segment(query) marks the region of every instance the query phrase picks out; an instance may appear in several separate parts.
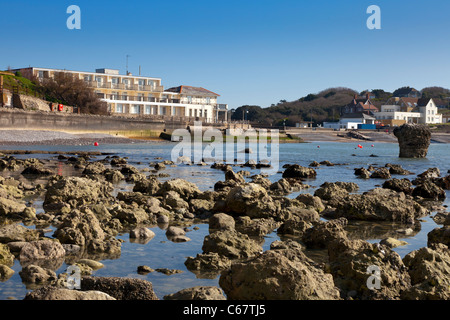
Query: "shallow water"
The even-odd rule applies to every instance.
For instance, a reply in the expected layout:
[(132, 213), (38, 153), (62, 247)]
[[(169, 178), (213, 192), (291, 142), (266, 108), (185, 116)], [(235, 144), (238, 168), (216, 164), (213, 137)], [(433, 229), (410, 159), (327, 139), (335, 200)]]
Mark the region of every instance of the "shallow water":
[[(389, 143), (368, 143), (362, 143), (363, 149), (357, 147), (358, 143), (315, 142), (298, 144), (279, 144), (279, 172), (268, 177), (272, 182), (280, 179), (284, 164), (299, 164), (307, 167), (312, 161), (328, 160), (339, 165), (317, 167), (317, 178), (306, 182), (313, 187), (300, 191), (311, 193), (324, 182), (333, 182), (337, 181), (356, 182), (360, 188), (359, 192), (364, 192), (382, 184), (384, 180), (378, 179), (358, 179), (354, 174), (354, 167), (383, 166), (387, 163), (398, 164), (415, 174), (408, 176), (392, 176), (400, 178), (406, 177), (412, 180), (416, 175), (431, 167), (438, 167), (442, 175), (446, 175), (450, 161), (450, 144), (431, 144), (427, 159), (398, 159), (398, 145)], [(196, 275), (185, 268), (184, 263), (187, 256), (194, 256), (202, 251), (203, 239), (208, 233), (208, 225), (199, 224), (188, 227), (192, 230), (186, 234), (192, 240), (185, 243), (173, 243), (166, 238), (164, 230), (157, 227), (152, 228), (156, 236), (146, 244), (130, 243), (128, 234), (118, 235), (123, 240), (122, 253), (119, 259), (100, 261), (106, 266), (94, 272), (94, 276), (115, 276), (139, 278), (151, 281), (158, 298), (162, 299), (164, 295), (176, 292), (182, 289), (199, 285), (218, 285), (218, 275)], [(154, 158), (160, 157), (164, 160), (171, 158), (171, 152), (175, 144), (162, 142), (137, 144), (88, 146), (13, 146), (1, 147), (5, 150), (38, 150), (68, 152), (73, 151), (99, 151), (129, 158), (128, 163), (141, 169), (148, 168), (150, 163), (162, 161)], [(426, 245), (428, 232), (439, 226), (429, 217), (425, 217), (421, 225), (421, 229), (409, 236), (400, 236), (394, 231), (401, 228), (399, 224), (352, 221), (347, 228), (351, 237), (361, 238), (371, 242), (377, 242), (384, 237), (391, 236), (407, 241), (408, 245), (393, 249), (403, 257), (408, 253)], [(176, 168), (168, 166), (162, 172), (170, 174), (169, 178), (160, 178), (161, 181), (178, 177), (183, 178), (198, 185), (202, 191), (213, 190), (214, 183), (225, 178), (222, 171), (205, 166), (179, 164)], [(16, 272), (9, 280), (0, 283), (0, 300), (11, 298), (22, 299), (30, 289), (25, 287), (18, 273), (22, 269), (17, 259), (12, 269)], [(159, 268), (178, 269), (184, 272), (169, 276), (155, 271), (145, 275), (139, 275), (136, 270), (139, 265), (147, 265), (154, 269)], [(279, 239), (275, 232), (266, 236), (262, 249), (267, 250), (272, 242)], [(307, 252), (310, 257), (324, 259), (326, 252), (321, 250)], [(56, 155), (33, 155), (16, 155), (17, 158), (35, 157), (45, 159), (52, 158), (56, 159)], [(62, 175), (70, 175), (76, 172), (64, 166), (58, 166)], [(129, 190), (133, 185), (122, 183), (116, 186), (118, 190)], [(55, 273), (64, 273), (67, 267), (64, 263)], [(241, 168), (255, 174), (261, 172), (257, 169)], [(444, 205), (450, 205), (449, 191)], [(106, 156), (96, 156), (92, 160), (101, 160)], [(237, 145), (235, 150), (242, 150), (245, 146)], [(289, 194), (289, 197), (297, 197), (298, 193)], [(35, 206), (39, 209), (40, 202), (35, 202)], [(3, 171), (2, 176), (11, 173)], [(235, 172), (242, 169), (235, 167)], [(11, 174), (17, 177), (20, 173)]]

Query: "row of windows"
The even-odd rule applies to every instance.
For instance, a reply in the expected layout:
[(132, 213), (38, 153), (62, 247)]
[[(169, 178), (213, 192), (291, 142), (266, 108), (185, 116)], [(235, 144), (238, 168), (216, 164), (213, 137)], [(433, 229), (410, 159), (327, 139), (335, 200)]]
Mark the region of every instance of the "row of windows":
[[(156, 106), (144, 105), (146, 106), (140, 105), (131, 105), (117, 104), (115, 110), (116, 113), (126, 113), (128, 108), (130, 114), (141, 114), (142, 112), (146, 115), (167, 115), (169, 109), (165, 106)], [(208, 111), (206, 110), (193, 109), (189, 109), (189, 117), (203, 117), (208, 118)], [(184, 116), (180, 108), (175, 108), (174, 115), (180, 116)]]

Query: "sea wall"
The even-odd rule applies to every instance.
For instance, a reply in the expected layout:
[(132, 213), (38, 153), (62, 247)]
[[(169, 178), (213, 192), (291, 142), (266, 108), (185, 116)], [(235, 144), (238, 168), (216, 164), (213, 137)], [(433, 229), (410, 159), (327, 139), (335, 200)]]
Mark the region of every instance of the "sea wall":
[(161, 120), (128, 118), (112, 116), (83, 115), (68, 113), (59, 113), (36, 111), (30, 111), (6, 108), (0, 108), (0, 129), (13, 129), (44, 130), (70, 132), (77, 133), (94, 132), (143, 138), (150, 137), (155, 137), (165, 130), (166, 126), (165, 122)]

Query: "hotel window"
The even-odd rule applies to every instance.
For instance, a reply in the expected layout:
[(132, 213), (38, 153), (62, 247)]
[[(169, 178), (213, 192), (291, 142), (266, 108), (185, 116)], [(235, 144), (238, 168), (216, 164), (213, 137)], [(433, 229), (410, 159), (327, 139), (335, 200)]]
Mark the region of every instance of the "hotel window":
[(131, 109), (131, 113), (134, 114), (139, 114), (140, 112), (140, 105), (133, 105)]
[(127, 92), (123, 92), (122, 95), (122, 100), (126, 100), (124, 101), (128, 100), (128, 97)]
[(166, 108), (164, 106), (160, 106), (160, 115), (166, 115)]
[(154, 81), (148, 80), (148, 87), (149, 85), (152, 89), (156, 86), (155, 85)]
[(124, 108), (123, 104), (117, 104), (116, 107), (116, 113), (124, 113)]
[(208, 97), (206, 99), (206, 104), (209, 104), (207, 105), (211, 104), (211, 99), (212, 98)]
[(84, 77), (84, 81), (87, 82), (92, 82), (92, 75), (85, 75)]
[(45, 78), (44, 77), (44, 71), (38, 71), (38, 77), (41, 79)]
[(192, 96), (187, 96), (188, 103), (192, 103)]
[(138, 93), (138, 101), (144, 101), (144, 94), (140, 93)]
[(111, 96), (111, 100), (117, 100), (119, 95), (118, 92), (112, 92)]
[(148, 115), (151, 114), (151, 106), (150, 105), (146, 105), (145, 108), (144, 113)]

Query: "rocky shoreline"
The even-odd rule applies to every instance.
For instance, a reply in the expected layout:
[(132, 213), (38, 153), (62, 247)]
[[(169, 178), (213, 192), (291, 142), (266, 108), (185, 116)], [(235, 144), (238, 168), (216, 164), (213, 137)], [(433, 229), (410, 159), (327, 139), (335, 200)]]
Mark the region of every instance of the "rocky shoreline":
[[(215, 183), (214, 190), (202, 191), (195, 184), (180, 178), (161, 181), (165, 167), (177, 165), (171, 161), (161, 159), (151, 164), (151, 168), (144, 173), (128, 163), (127, 159), (109, 155), (98, 161), (84, 155), (63, 155), (43, 161), (32, 157), (24, 160), (7, 154), (0, 157), (0, 169), (4, 173), (0, 180), (0, 281), (7, 281), (15, 272), (10, 268), (18, 259), (22, 267), (20, 274), (22, 281), (34, 289), (23, 298), (27, 300), (196, 300), (279, 300), (390, 300), (431, 299), (446, 300), (450, 298), (450, 226), (450, 216), (441, 203), (450, 187), (450, 177), (433, 168), (421, 173), (414, 180), (391, 178), (405, 173), (399, 165), (387, 164), (382, 167), (355, 168), (355, 174), (362, 179), (381, 179), (383, 185), (367, 192), (357, 193), (359, 184), (346, 182), (326, 182), (310, 194), (301, 194), (294, 199), (287, 196), (295, 191), (309, 188), (304, 179), (315, 179), (315, 166), (285, 165), (281, 180), (273, 182), (260, 174), (249, 177), (244, 165), (240, 167), (217, 163), (211, 167), (223, 172), (223, 180)], [(121, 254), (121, 241), (116, 237), (120, 233), (127, 233), (133, 241), (148, 242), (155, 236), (149, 228), (156, 225), (165, 229), (167, 238), (174, 242), (191, 241), (185, 229), (195, 223), (209, 224), (209, 233), (204, 239), (201, 253), (185, 259), (184, 265), (192, 272), (208, 272), (219, 277), (219, 287), (191, 287), (163, 297), (157, 297), (149, 280), (92, 276), (92, 271), (102, 267), (100, 260), (118, 258)], [(391, 248), (403, 244), (391, 236), (376, 244), (350, 237), (346, 227), (352, 221), (363, 221), (368, 223), (389, 222), (404, 227), (397, 232), (414, 233), (420, 226), (422, 218), (430, 215), (431, 211), (440, 212), (432, 218), (442, 226), (429, 232), (427, 246), (411, 252), (403, 258)], [(73, 276), (69, 271), (59, 274), (54, 272), (64, 263), (78, 267), (81, 272), (81, 290), (71, 290), (69, 279)], [(370, 288), (368, 279), (373, 275), (367, 272), (371, 265), (381, 269), (379, 289)], [(55, 160), (73, 169), (74, 174), (67, 176), (57, 175), (52, 165)], [(305, 249), (327, 249), (327, 259), (318, 261), (305, 254)], [(264, 236), (275, 231), (284, 239), (272, 242), (269, 250), (263, 251)], [(132, 191), (117, 191), (115, 184), (124, 181), (132, 185)], [(31, 204), (39, 198), (43, 200), (43, 211), (38, 213)], [(143, 273), (155, 271), (147, 266), (139, 266), (137, 272)], [(171, 274), (178, 270), (161, 269), (156, 271)], [(29, 179), (12, 178), (12, 173), (17, 173)], [(46, 236), (50, 226), (53, 230), (51, 236)]]

